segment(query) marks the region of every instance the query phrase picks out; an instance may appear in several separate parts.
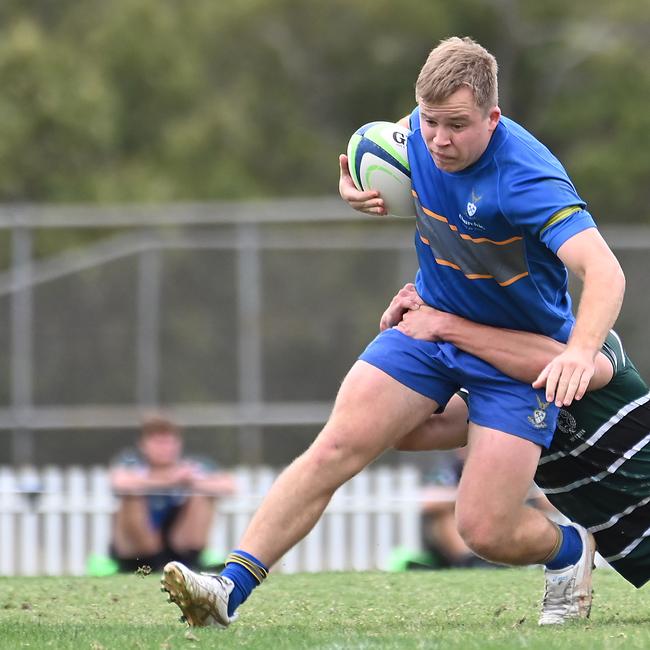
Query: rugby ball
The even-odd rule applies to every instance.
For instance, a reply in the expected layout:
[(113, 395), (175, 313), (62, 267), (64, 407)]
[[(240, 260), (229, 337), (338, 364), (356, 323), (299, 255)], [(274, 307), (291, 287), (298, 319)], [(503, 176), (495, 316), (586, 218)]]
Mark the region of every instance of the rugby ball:
[(383, 199), (389, 215), (400, 217), (414, 217), (416, 213), (412, 192), (410, 168), (407, 153), (408, 129), (395, 123), (382, 121), (376, 121), (364, 125), (353, 134), (348, 143), (347, 152), (350, 173), (356, 188), (362, 191), (373, 189), (378, 191)]

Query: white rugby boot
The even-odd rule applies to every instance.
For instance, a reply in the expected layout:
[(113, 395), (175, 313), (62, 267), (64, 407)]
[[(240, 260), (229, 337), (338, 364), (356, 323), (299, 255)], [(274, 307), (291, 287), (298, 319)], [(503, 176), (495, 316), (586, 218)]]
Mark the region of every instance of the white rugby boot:
[(594, 536), (580, 525), (572, 523), (571, 525), (579, 532), (583, 546), (582, 554), (578, 562), (563, 569), (557, 570), (545, 569), (545, 589), (539, 625), (557, 625), (562, 624), (571, 619), (588, 618), (590, 614), (592, 599), (592, 571), (594, 567), (595, 543)]
[(169, 602), (173, 602), (181, 609), (184, 619), (190, 626), (199, 627), (214, 626), (224, 628), (237, 619), (237, 614), (228, 617), (228, 604), (229, 596), (234, 587), (234, 583), (228, 578), (216, 575), (194, 572), (181, 563), (174, 561), (165, 565), (161, 582), (161, 590), (169, 593)]

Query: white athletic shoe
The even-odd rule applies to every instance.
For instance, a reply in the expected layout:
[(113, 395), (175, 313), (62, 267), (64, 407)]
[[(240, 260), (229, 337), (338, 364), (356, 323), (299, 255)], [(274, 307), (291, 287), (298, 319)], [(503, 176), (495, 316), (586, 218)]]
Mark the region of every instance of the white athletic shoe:
[(555, 625), (562, 624), (571, 619), (588, 618), (590, 614), (592, 599), (592, 571), (594, 567), (595, 543), (594, 536), (578, 524), (570, 524), (579, 532), (583, 545), (583, 550), (578, 562), (563, 569), (557, 570), (545, 569), (545, 591), (539, 625)]
[(169, 593), (169, 602), (175, 603), (181, 610), (185, 621), (191, 626), (199, 627), (212, 626), (224, 628), (237, 619), (237, 614), (228, 617), (228, 604), (229, 596), (234, 587), (234, 583), (228, 578), (216, 575), (194, 572), (181, 563), (174, 561), (165, 565), (161, 582), (161, 590)]

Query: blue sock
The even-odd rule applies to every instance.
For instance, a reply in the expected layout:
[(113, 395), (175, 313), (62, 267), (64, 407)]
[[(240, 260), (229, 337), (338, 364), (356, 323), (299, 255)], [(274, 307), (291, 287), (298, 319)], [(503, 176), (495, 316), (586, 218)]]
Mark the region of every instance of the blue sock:
[(234, 550), (226, 560), (226, 566), (221, 575), (232, 580), (234, 584), (234, 588), (230, 595), (228, 603), (228, 615), (232, 616), (236, 610), (248, 597), (255, 587), (257, 587), (267, 575), (268, 570), (265, 565), (252, 555), (241, 550)]
[(572, 526), (568, 526), (560, 525), (559, 528), (562, 535), (560, 546), (555, 556), (545, 564), (546, 568), (553, 570), (563, 569), (576, 563), (579, 559), (582, 553), (583, 547), (582, 541), (578, 530)]

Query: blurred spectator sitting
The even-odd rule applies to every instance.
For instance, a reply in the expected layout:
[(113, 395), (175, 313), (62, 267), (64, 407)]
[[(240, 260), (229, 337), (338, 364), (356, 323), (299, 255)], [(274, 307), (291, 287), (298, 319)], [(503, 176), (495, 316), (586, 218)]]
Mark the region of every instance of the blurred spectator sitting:
[(216, 464), (210, 460), (188, 456), (183, 453), (183, 440), (180, 430), (173, 420), (161, 413), (150, 413), (143, 420), (136, 448), (123, 450), (111, 465), (110, 476), (112, 489), (119, 498), (119, 506), (114, 518), (111, 555), (122, 571), (134, 571), (143, 566), (150, 566), (152, 570), (160, 570), (169, 560), (178, 560), (187, 565), (197, 567), (201, 553), (205, 548), (213, 521), (216, 497), (234, 493), (235, 483), (232, 476), (219, 470)]

